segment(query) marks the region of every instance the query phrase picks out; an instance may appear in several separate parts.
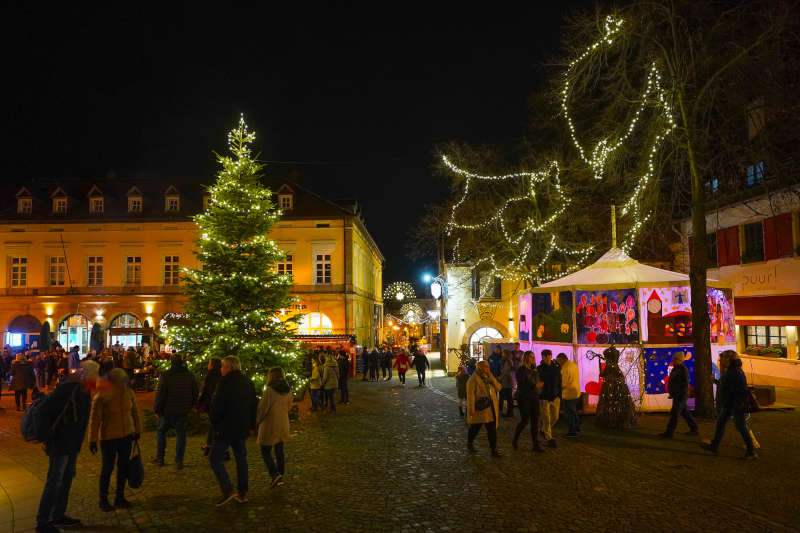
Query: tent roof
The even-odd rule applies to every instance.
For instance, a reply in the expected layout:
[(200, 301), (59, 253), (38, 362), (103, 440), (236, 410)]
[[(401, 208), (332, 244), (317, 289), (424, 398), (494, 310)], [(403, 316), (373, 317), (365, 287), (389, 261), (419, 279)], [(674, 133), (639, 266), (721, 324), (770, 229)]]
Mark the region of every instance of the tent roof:
[(593, 264), (581, 270), (556, 280), (541, 285), (530, 292), (536, 292), (558, 288), (572, 288), (609, 286), (607, 288), (619, 288), (641, 286), (688, 285), (690, 280), (688, 275), (641, 264), (627, 255), (620, 248), (612, 248)]

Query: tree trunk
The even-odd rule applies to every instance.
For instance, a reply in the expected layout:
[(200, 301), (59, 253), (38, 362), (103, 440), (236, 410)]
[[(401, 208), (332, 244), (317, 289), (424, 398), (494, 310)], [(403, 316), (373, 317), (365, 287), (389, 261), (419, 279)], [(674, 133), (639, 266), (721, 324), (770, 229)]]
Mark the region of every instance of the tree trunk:
[(695, 164), (691, 140), (686, 143), (691, 174), (693, 248), (690, 263), (690, 275), (693, 339), (695, 354), (695, 409), (697, 417), (712, 418), (715, 414), (713, 396), (712, 365), (710, 338), (710, 324), (707, 300), (707, 272), (708, 258), (706, 240), (706, 226), (704, 185)]

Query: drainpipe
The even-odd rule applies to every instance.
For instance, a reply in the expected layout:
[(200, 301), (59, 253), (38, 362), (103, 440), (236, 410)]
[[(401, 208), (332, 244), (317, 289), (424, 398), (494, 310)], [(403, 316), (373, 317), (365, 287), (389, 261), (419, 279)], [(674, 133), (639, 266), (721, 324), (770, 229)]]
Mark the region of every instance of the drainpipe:
[(347, 254), (348, 252), (346, 244), (347, 217), (343, 217), (343, 257), (344, 279), (344, 301), (345, 323), (345, 335), (348, 335), (349, 314), (347, 298), (348, 290), (348, 285), (347, 280), (348, 276), (347, 263)]

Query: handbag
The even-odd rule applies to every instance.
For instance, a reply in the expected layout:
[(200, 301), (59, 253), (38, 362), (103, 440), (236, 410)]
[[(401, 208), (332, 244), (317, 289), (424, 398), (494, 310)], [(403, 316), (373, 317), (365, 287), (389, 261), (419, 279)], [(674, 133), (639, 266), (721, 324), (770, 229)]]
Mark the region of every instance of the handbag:
[(128, 484), (131, 488), (138, 488), (142, 485), (144, 478), (144, 469), (139, 446), (138, 439), (132, 448), (132, 454), (129, 459), (127, 476)]
[(744, 399), (744, 413), (754, 413), (760, 411), (760, 407), (752, 389), (748, 387), (747, 393)]
[(491, 406), (491, 401), (489, 397), (480, 397), (475, 400), (475, 411), (481, 411), (486, 409)]

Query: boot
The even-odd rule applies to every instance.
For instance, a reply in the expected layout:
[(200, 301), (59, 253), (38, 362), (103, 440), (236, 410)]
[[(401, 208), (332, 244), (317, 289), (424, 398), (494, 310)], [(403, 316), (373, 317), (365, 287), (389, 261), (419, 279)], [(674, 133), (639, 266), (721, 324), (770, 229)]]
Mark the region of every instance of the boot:
[(718, 452), (718, 445), (713, 442), (709, 443), (702, 442), (698, 445), (704, 450), (714, 454), (715, 456)]
[(537, 453), (543, 453), (545, 452), (544, 447), (543, 449), (538, 441), (533, 444), (533, 451)]
[(130, 508), (133, 504), (129, 501), (125, 499), (123, 495), (117, 495), (114, 502), (114, 506), (117, 508)]
[(105, 512), (109, 512), (114, 511), (114, 508), (108, 500), (107, 496), (101, 496), (99, 500), (99, 507), (101, 511)]

